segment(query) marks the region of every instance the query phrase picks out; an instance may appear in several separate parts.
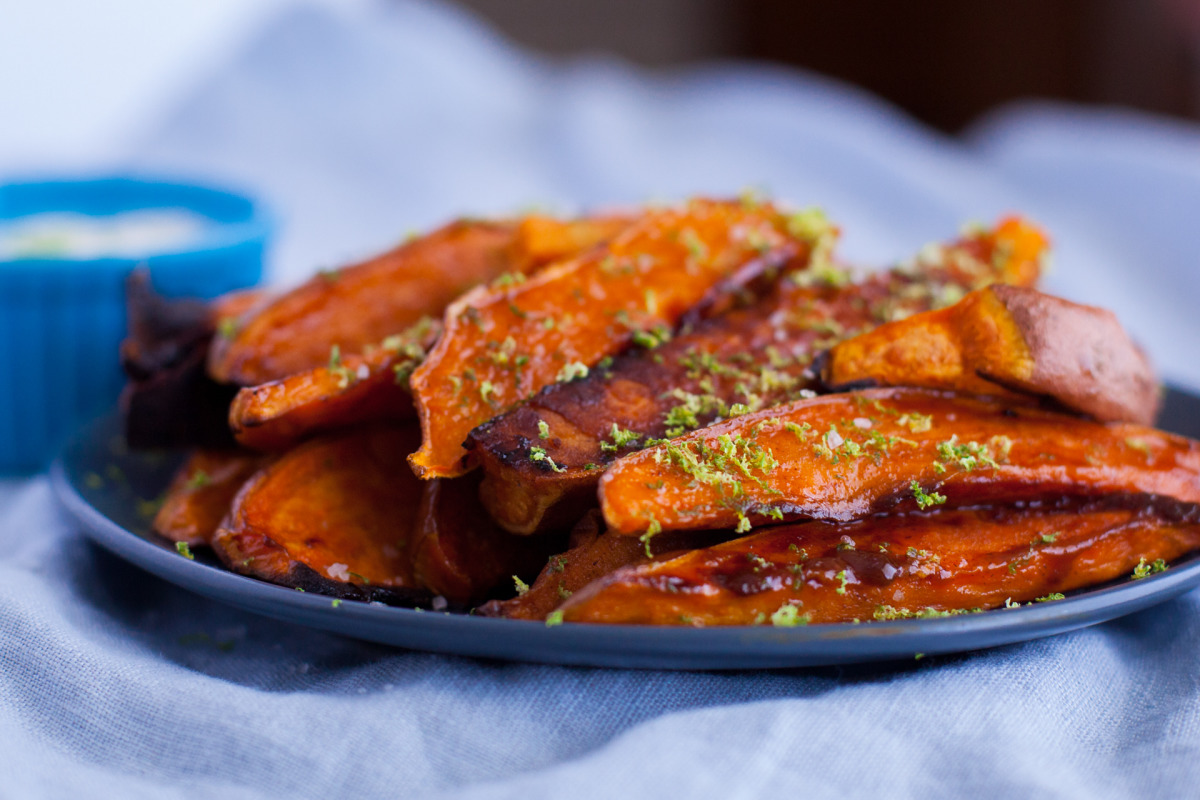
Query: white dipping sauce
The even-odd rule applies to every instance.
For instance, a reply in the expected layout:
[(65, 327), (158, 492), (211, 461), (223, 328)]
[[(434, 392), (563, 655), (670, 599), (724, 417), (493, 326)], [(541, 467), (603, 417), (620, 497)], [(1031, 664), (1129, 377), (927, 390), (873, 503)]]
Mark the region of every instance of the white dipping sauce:
[(106, 216), (94, 216), (70, 212), (47, 212), (0, 221), (0, 260), (27, 258), (50, 258), (80, 260), (110, 257), (133, 258), (165, 252), (180, 252), (198, 241), (205, 230), (216, 224), (209, 218), (181, 208), (158, 208), (129, 211)]

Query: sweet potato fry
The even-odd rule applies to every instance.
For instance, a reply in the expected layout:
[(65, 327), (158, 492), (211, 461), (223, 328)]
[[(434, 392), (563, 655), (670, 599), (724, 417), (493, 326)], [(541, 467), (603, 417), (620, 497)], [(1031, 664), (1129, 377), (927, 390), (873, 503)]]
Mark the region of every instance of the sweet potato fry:
[[(515, 619), (542, 620), (567, 598), (594, 582), (624, 567), (649, 563), (656, 558), (669, 558), (683, 551), (706, 547), (728, 538), (729, 533), (717, 534), (709, 532), (679, 532), (665, 533), (652, 541), (650, 551), (635, 539), (605, 533), (598, 513), (594, 510), (581, 520), (572, 533), (571, 547), (564, 553), (551, 557), (533, 584), (513, 598), (505, 601), (492, 601), (476, 610), (480, 615)], [(535, 537), (533, 541), (540, 541), (546, 537)]]
[(328, 364), (259, 386), (240, 389), (230, 406), (229, 425), (239, 445), (262, 451), (283, 451), (305, 438), (342, 427), (378, 421), (413, 419), (415, 414), (407, 383), (408, 377), (434, 342), (440, 330), (440, 323), (428, 319), (403, 333), (384, 340), (381, 346), (368, 348), (364, 354), (342, 356), (339, 349), (334, 351)]
[(787, 218), (772, 207), (697, 200), (680, 209), (652, 211), (602, 249), (547, 268), (526, 282), (504, 289), (480, 288), (452, 304), (445, 314), (445, 333), (422, 366), (414, 372), (411, 383), (423, 432), (423, 444), (409, 463), (424, 478), (455, 476), (469, 470), (463, 441), (472, 429), (550, 384), (583, 376), (603, 358), (616, 354), (633, 342), (655, 342), (667, 337), (682, 316), (720, 291), (728, 282), (746, 279), (797, 256), (810, 245), (803, 231), (789, 232)]
[(177, 472), (167, 490), (163, 503), (153, 521), (153, 531), (170, 540), (196, 546), (210, 544), (214, 532), (229, 511), (234, 498), (242, 486), (263, 464), (263, 457), (248, 452), (227, 450), (198, 450), (191, 454)]
[(478, 500), (478, 476), (470, 475), (455, 479), (440, 479), (424, 482), (424, 491), (410, 547), (416, 583), (453, 603), (462, 605), (481, 601), (503, 584), (511, 586), (514, 578), (531, 579), (552, 554), (561, 549), (565, 537), (515, 537), (500, 529), (489, 520)]
[(1200, 523), (1173, 520), (1150, 509), (1073, 508), (1053, 510), (970, 510), (896, 515), (843, 524), (817, 522), (773, 527), (753, 535), (667, 560), (623, 569), (571, 596), (561, 607), (563, 620), (573, 622), (678, 625), (806, 624), (935, 617), (1062, 597), (1059, 593), (1125, 576), (1148, 574), (1200, 545)]
[(1147, 357), (1130, 339), (1111, 311), (1073, 303), (1026, 288), (994, 286), (973, 292), (953, 306), (897, 321), (839, 343), (829, 353), (824, 376), (828, 384), (915, 386), (993, 395), (1026, 394), (1049, 397), (1067, 408), (1102, 420), (1152, 424), (1159, 401), (1158, 383)]
[(221, 314), (237, 314), (261, 301), (261, 290), (246, 290), (228, 294), (208, 303), (192, 299), (165, 299), (152, 290), (147, 270), (135, 270), (126, 281), (128, 335), (119, 348), (122, 366), (129, 379), (120, 399), (125, 416), (126, 442), (134, 448), (229, 448), (234, 444), (226, 423), (226, 414), (233, 391), (216, 383), (205, 372), (205, 357)]
[(1139, 495), (1168, 497), (1185, 507), (1200, 503), (1200, 443), (1137, 425), (1098, 422), (1004, 401), (914, 389), (875, 389), (852, 394), (828, 395), (738, 417), (619, 459), (600, 480), (600, 504), (610, 531), (630, 535), (676, 529), (749, 528), (752, 523), (812, 518), (845, 521), (884, 511), (898, 512), (944, 504), (947, 508), (994, 503)]
[(270, 382), (325, 363), (334, 343), (349, 355), (415, 324), (424, 316), (440, 314), (445, 305), (468, 288), (493, 279), (511, 269), (515, 227), (513, 223), (458, 221), (364, 263), (318, 275), (242, 319), (224, 323), (209, 352), (208, 370), (220, 382), (249, 386)]
[[(369, 345), (360, 353), (344, 354), (340, 346), (330, 354), (330, 362), (259, 386), (243, 388), (230, 406), (229, 423), (240, 445), (271, 452), (286, 449), (301, 439), (348, 425), (383, 420), (407, 420), (415, 415), (407, 380), (441, 333), (441, 323), (426, 317), (404, 332), (387, 338), (379, 347)], [(507, 282), (532, 273), (554, 261), (575, 255), (611, 237), (628, 224), (628, 218), (600, 217), (563, 221), (545, 217), (528, 217), (518, 225)]]
[(422, 317), (440, 315), (448, 303), (466, 290), (509, 273), (531, 273), (559, 259), (576, 254), (611, 238), (629, 222), (621, 216), (605, 216), (564, 221), (541, 217), (518, 224), (510, 222), (458, 221), (364, 263), (321, 274), (239, 320), (228, 318), (229, 335), (215, 339), (208, 361), (209, 371), (218, 381), (248, 386), (274, 381), (325, 363), (335, 343), (346, 354), (356, 353), (418, 322)]
[(612, 214), (566, 220), (540, 215), (530, 215), (518, 222), (513, 250), (513, 272), (530, 275), (543, 267), (555, 262), (573, 258), (593, 247), (611, 240), (634, 221), (633, 216)]
[(407, 549), (423, 487), (406, 467), (405, 457), (419, 442), (416, 427), (378, 425), (309, 441), (271, 462), (245, 484), (213, 540), (213, 547), (229, 569), (285, 586), (342, 597), (390, 602), (409, 602), (428, 595), (415, 587)]
[[(796, 273), (756, 304), (708, 320), (655, 349), (622, 355), (609, 369), (596, 370), (585, 379), (549, 387), (522, 405), (471, 432), (469, 442), (485, 473), (481, 496), (494, 519), (513, 533), (525, 534), (570, 522), (594, 503), (595, 487), (604, 466), (647, 441), (680, 434), (736, 412), (773, 406), (804, 395), (817, 386), (810, 362), (815, 351), (881, 322), (949, 303), (976, 286), (996, 281), (1035, 282), (1045, 250), (1044, 240), (1030, 224), (1010, 218), (988, 231), (979, 231), (946, 246), (926, 248), (917, 262), (851, 283), (843, 273), (819, 262), (809, 271)], [(529, 458), (535, 451), (545, 455), (537, 461)]]

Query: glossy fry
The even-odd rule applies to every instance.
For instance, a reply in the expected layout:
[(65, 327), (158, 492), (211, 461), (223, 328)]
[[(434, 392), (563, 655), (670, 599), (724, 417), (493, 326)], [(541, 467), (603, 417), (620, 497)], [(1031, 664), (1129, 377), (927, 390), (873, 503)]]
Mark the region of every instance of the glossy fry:
[(483, 600), (501, 586), (512, 588), (514, 576), (530, 580), (554, 552), (562, 548), (563, 537), (517, 538), (500, 529), (490, 521), (478, 500), (478, 476), (471, 475), (460, 478), (426, 481), (410, 548), (416, 582), (434, 594), (443, 596), (453, 603), (463, 605)]
[(560, 607), (565, 622), (674, 625), (721, 625), (838, 623), (942, 616), (1038, 600), (1051, 601), (1052, 595), (1126, 576), (1148, 574), (1164, 566), (1155, 560), (1169, 561), (1200, 547), (1200, 526), (1194, 521), (1173, 521), (1149, 509), (1070, 508), (1057, 510), (968, 510), (890, 516), (843, 524), (814, 522), (773, 527), (753, 535), (656, 563), (626, 568), (596, 582), (570, 598)]
[[(496, 522), (515, 533), (526, 534), (571, 522), (594, 503), (595, 488), (603, 467), (646, 442), (704, 426), (741, 408), (768, 407), (797, 398), (817, 386), (810, 365), (813, 353), (881, 322), (950, 303), (974, 287), (998, 281), (1033, 282), (1045, 253), (1044, 240), (1030, 224), (1014, 218), (944, 246), (926, 248), (914, 264), (869, 276), (858, 283), (819, 258), (810, 271), (795, 273), (759, 302), (708, 320), (651, 351), (638, 350), (616, 360), (610, 369), (596, 370), (583, 380), (550, 386), (522, 405), (473, 430), (469, 440), (485, 474), (481, 497)], [(534, 447), (544, 450), (547, 458), (535, 461), (529, 457)], [(791, 268), (804, 269), (808, 262), (802, 258)], [(614, 424), (620, 433), (620, 446), (612, 433)]]
[(406, 380), (438, 335), (441, 323), (425, 320), (402, 334), (388, 338), (381, 346), (369, 348), (363, 355), (343, 355), (337, 350), (328, 364), (259, 386), (242, 388), (236, 395), (229, 409), (229, 425), (239, 445), (262, 451), (283, 451), (301, 440), (323, 432), (368, 422), (413, 419), (415, 414)]
[(356, 353), (416, 323), (424, 316), (439, 315), (445, 306), (462, 292), (511, 270), (515, 227), (513, 223), (458, 221), (361, 264), (318, 275), (241, 319), (225, 318), (209, 353), (208, 370), (220, 382), (249, 386), (270, 382), (326, 363), (335, 343), (346, 354)]
[(846, 521), (885, 511), (897, 512), (943, 504), (947, 507), (1079, 497), (1158, 495), (1188, 505), (1200, 503), (1200, 443), (1138, 425), (1097, 422), (1004, 401), (914, 389), (878, 389), (849, 394), (828, 395), (738, 417), (618, 460), (600, 480), (600, 502), (609, 530), (628, 535), (675, 529), (749, 528), (752, 523), (810, 518)]
[(564, 220), (542, 215), (532, 215), (522, 218), (517, 226), (513, 252), (513, 271), (529, 275), (554, 262), (575, 257), (589, 249), (612, 239), (635, 220), (632, 216), (614, 214)]
[(679, 209), (650, 211), (605, 247), (548, 268), (527, 281), (507, 288), (480, 288), (457, 300), (445, 313), (445, 333), (411, 381), (423, 433), (422, 448), (409, 460), (415, 472), (424, 478), (456, 476), (468, 470), (463, 442), (472, 429), (550, 384), (581, 376), (603, 358), (617, 354), (636, 338), (666, 336), (682, 316), (721, 290), (726, 283), (778, 266), (807, 247), (807, 239), (787, 232), (787, 220), (772, 207), (696, 200)]
[(308, 441), (268, 464), (243, 486), (213, 540), (214, 549), (231, 570), (285, 586), (342, 597), (407, 603), (426, 594), (416, 589), (406, 547), (413, 528), (422, 488), (406, 467), (405, 457), (418, 443), (417, 427), (377, 425)]
[[(265, 384), (241, 389), (231, 405), (228, 423), (240, 445), (260, 450), (280, 451), (309, 436), (353, 424), (383, 420), (406, 420), (415, 415), (407, 380), (441, 333), (441, 322), (426, 317), (400, 334), (387, 337), (380, 346), (367, 346), (361, 354), (344, 352), (340, 346), (327, 363)], [(513, 271), (506, 281), (520, 274), (531, 274), (555, 260), (574, 255), (611, 237), (629, 222), (623, 217), (599, 217), (565, 221), (544, 217), (528, 217), (518, 224), (511, 263)]]
[(152, 523), (153, 531), (169, 540), (195, 546), (210, 544), (214, 532), (229, 511), (234, 498), (242, 486), (263, 464), (262, 456), (242, 451), (214, 450), (197, 450), (186, 459), (167, 488), (164, 500)]
[(830, 351), (824, 374), (829, 385), (860, 385), (865, 382), (886, 385), (915, 386), (996, 395), (1019, 393), (1050, 397), (1065, 407), (1105, 421), (1153, 422), (1159, 402), (1158, 383), (1146, 355), (1134, 344), (1111, 311), (1062, 300), (1027, 288), (995, 286), (973, 292), (953, 306), (897, 321), (839, 343)]
[(533, 583), (527, 590), (508, 600), (490, 602), (476, 610), (479, 615), (541, 621), (567, 598), (596, 581), (624, 567), (649, 563), (656, 558), (668, 558), (682, 551), (705, 547), (727, 538), (728, 534), (693, 532), (666, 533), (652, 541), (650, 549), (635, 539), (605, 533), (599, 515), (594, 510), (579, 522), (572, 534), (571, 547), (566, 552), (551, 557)]

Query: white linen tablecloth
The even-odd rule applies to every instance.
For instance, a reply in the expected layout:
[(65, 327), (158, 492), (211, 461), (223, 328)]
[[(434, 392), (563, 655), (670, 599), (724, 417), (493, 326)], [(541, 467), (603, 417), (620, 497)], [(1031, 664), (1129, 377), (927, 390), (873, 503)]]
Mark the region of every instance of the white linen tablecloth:
[[(805, 797), (1194, 797), (1200, 777), (1200, 599), (1196, 593), (1126, 619), (1061, 637), (989, 651), (881, 667), (711, 674), (545, 667), (445, 657), (369, 645), (244, 614), (160, 582), (90, 545), (55, 506), (44, 476), (0, 484), (0, 797), (164, 798)], [(820, 204), (846, 229), (845, 253), (881, 265), (955, 232), (961, 222), (1028, 210), (1053, 233), (1059, 255), (1051, 286), (1065, 295), (1114, 307), (1174, 381), (1200, 388), (1195, 358), (1200, 190), (1200, 133), (1191, 127), (1114, 112), (1035, 106), (1006, 109), (958, 140), (936, 135), (853, 89), (798, 72), (730, 64), (652, 76), (609, 61), (547, 62), (519, 52), (452, 8), (415, 1), (339, 12), (297, 4), (271, 21), (239, 56), (182, 98), (163, 126), (129, 149), (127, 168), (231, 182), (261, 194), (285, 220), (271, 275), (281, 282), (379, 250), (406, 234), (456, 215), (504, 212), (535, 204), (566, 210), (762, 187), (797, 204)]]

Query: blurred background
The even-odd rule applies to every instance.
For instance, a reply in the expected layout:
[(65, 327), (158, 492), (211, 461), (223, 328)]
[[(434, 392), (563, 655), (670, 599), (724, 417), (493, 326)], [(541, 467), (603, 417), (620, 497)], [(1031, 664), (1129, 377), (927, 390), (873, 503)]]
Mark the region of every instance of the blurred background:
[[(460, 4), (527, 49), (559, 57), (602, 53), (652, 68), (671, 68), (714, 59), (748, 59), (800, 67), (850, 82), (881, 96), (932, 126), (952, 133), (999, 104), (1027, 97), (1120, 105), (1188, 118), (1200, 114), (1200, 4), (1189, 0), (914, 0), (899, 3), (882, 0), (725, 0), (460, 0)], [(5, 0), (0, 5), (0, 168), (85, 160), (106, 154), (114, 141), (151, 119), (207, 70), (237, 50), (287, 0)]]
[(1199, 4), (1178, 0), (913, 0), (902, 2), (870, 0), (616, 0), (600, 3), (565, 3), (554, 0), (465, 0), (464, 5), (476, 10), (517, 41), (541, 51), (563, 55), (592, 50), (612, 52), (637, 63), (660, 67), (715, 58), (754, 59), (796, 66), (848, 81), (886, 98), (918, 118), (945, 131), (954, 132), (991, 108), (1016, 99), (1041, 98), (1112, 104), (1189, 117), (1200, 112), (1195, 25)]

